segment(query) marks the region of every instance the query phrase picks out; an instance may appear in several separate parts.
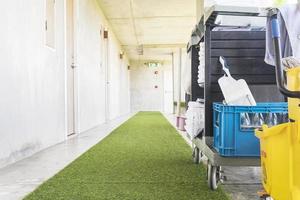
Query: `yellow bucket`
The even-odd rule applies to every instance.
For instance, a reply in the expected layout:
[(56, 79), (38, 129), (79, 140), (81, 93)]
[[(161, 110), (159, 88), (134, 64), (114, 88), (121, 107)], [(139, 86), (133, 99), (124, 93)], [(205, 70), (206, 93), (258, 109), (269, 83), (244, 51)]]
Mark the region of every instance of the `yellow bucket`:
[[(292, 69), (291, 69), (286, 72), (287, 76), (287, 86), (289, 90), (294, 91), (300, 91), (300, 67)], [(288, 100), (289, 118), (294, 120), (296, 121), (300, 120), (300, 106), (299, 108), (300, 103), (300, 99), (294, 98), (289, 98)]]
[[(256, 130), (256, 136), (260, 139), (261, 151), (262, 179), (265, 190), (275, 200), (300, 200), (300, 126), (300, 100), (289, 98), (288, 102), (289, 106), (289, 117), (293, 122), (283, 124), (269, 128), (263, 125), (262, 130)], [(300, 68), (295, 68), (287, 71), (288, 88), (293, 91), (300, 91)]]
[(266, 191), (275, 200), (300, 200), (300, 138), (297, 134), (293, 134), (298, 132), (296, 123), (286, 123), (270, 128), (265, 125), (261, 131), (256, 131), (257, 138), (260, 138), (261, 146), (261, 163), (263, 175), (263, 184)]

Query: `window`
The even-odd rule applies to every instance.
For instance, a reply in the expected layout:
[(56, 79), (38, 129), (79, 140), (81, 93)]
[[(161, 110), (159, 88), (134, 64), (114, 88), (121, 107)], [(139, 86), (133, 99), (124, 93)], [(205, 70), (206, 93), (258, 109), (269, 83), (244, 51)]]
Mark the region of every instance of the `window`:
[(46, 18), (45, 22), (46, 40), (46, 44), (48, 47), (55, 48), (55, 0), (46, 0)]

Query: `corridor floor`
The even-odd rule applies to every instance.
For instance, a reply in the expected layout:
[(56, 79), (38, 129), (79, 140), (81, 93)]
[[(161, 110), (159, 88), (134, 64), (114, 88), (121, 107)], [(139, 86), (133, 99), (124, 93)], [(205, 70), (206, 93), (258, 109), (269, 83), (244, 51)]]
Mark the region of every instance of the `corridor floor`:
[(126, 199), (131, 200), (135, 199), (148, 200), (146, 199), (161, 200), (175, 199), (182, 200), (224, 200), (228, 199), (226, 194), (220, 189), (216, 192), (210, 191), (206, 185), (205, 176), (205, 170), (203, 166), (193, 164), (191, 157), (191, 152), (190, 148), (169, 122), (159, 112), (141, 112), (116, 129), (107, 137), (89, 150), (52, 178), (43, 184), (35, 191), (25, 198), (26, 200), (36, 199), (40, 200), (47, 199), (81, 200), (90, 199), (105, 199), (109, 200), (116, 199)]

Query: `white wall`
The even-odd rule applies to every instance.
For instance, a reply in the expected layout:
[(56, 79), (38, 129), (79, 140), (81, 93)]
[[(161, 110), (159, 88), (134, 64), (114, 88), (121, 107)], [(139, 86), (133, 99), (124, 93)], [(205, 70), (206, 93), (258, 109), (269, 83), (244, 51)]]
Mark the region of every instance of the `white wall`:
[(173, 88), (172, 65), (170, 64), (168, 65), (164, 65), (164, 74), (163, 72), (164, 78), (164, 113), (171, 114), (173, 113)]
[[(1, 94), (0, 103), (0, 167), (4, 166), (30, 155), (45, 148), (63, 141), (67, 138), (66, 121), (66, 82), (65, 49), (64, 0), (56, 0), (56, 28), (55, 49), (51, 49), (45, 46), (45, 5), (43, 0), (11, 0), (0, 2), (1, 12), (0, 22), (2, 26), (0, 41), (0, 90)], [(77, 65), (76, 72), (78, 79), (78, 105), (79, 133), (85, 131), (103, 123), (105, 119), (105, 76), (103, 62), (103, 41), (101, 41), (100, 32), (101, 27), (106, 27), (110, 32), (109, 45), (111, 49), (109, 57), (110, 63), (111, 86), (112, 112), (109, 117), (112, 119), (129, 112), (130, 108), (129, 87), (129, 75), (127, 58), (119, 59), (120, 46), (96, 1), (97, 0), (76, 0), (78, 4), (77, 31)]]
[[(164, 86), (163, 66), (155, 68), (150, 68), (143, 63), (135, 62), (137, 63), (133, 63), (130, 71), (131, 99), (131, 107), (132, 111), (159, 111), (163, 112), (164, 108)], [(154, 74), (156, 70), (159, 74)], [(159, 88), (155, 88), (156, 85)]]
[(112, 42), (111, 38), (109, 38), (109, 65), (109, 70), (110, 68), (109, 75), (109, 119), (115, 118), (120, 111), (120, 106), (119, 102), (120, 96), (120, 71), (121, 65), (119, 57), (119, 53), (117, 50), (117, 46), (113, 43)]
[[(166, 113), (173, 113), (173, 96), (172, 73), (172, 67), (171, 63), (166, 63), (160, 67), (156, 68), (150, 68), (144, 65), (144, 62), (133, 62), (130, 72), (131, 98), (131, 107), (132, 111), (158, 111)], [(156, 70), (159, 74), (154, 74)], [(159, 88), (155, 88), (156, 85)]]
[[(185, 80), (184, 74), (185, 75), (187, 61), (187, 57), (186, 48), (182, 48), (181, 69), (181, 102), (184, 102), (185, 100), (185, 90), (184, 86)], [(178, 86), (179, 82), (178, 77), (179, 57), (179, 50), (178, 50), (174, 52), (174, 98), (176, 103), (178, 99)]]
[[(179, 49), (174, 50), (174, 93), (173, 93), (172, 60), (165, 60), (160, 68), (150, 68), (144, 65), (145, 62), (140, 61), (132, 62), (132, 66), (130, 72), (130, 81), (131, 103), (131, 107), (132, 111), (159, 111), (167, 113), (173, 113), (173, 96), (174, 94), (174, 101), (177, 102), (178, 98), (178, 86), (179, 82), (178, 78), (179, 56)], [(184, 77), (186, 67), (187, 61), (186, 63), (187, 56), (186, 49), (182, 47), (181, 70), (181, 102), (185, 102)], [(159, 75), (155, 75), (153, 71), (159, 71)], [(158, 89), (154, 89), (155, 84), (159, 86)]]
[(113, 32), (96, 0), (86, 0), (82, 1), (79, 1), (78, 15), (78, 50), (79, 90), (79, 104), (80, 132), (84, 131), (96, 126), (105, 121), (105, 64), (104, 60), (105, 54), (104, 42), (100, 35), (100, 31), (106, 29), (109, 31), (108, 47), (108, 71), (109, 105), (109, 111), (108, 115), (109, 119), (114, 119), (119, 116), (130, 112), (129, 87), (129, 71), (127, 70), (128, 62), (127, 58), (120, 59), (121, 48)]
[(101, 69), (102, 49), (103, 42), (101, 40), (100, 29), (101, 31), (101, 17), (99, 13), (100, 10), (96, 2), (92, 0), (79, 1), (78, 13), (77, 36), (78, 41), (77, 54), (78, 75), (79, 95), (79, 110), (80, 132), (90, 129), (105, 121), (105, 74), (103, 69)]
[(130, 72), (128, 69), (129, 66), (128, 63), (123, 61), (121, 64), (122, 64), (120, 68), (120, 79), (119, 83), (120, 91), (120, 99), (119, 104), (120, 114), (123, 115), (130, 112), (131, 108), (130, 110)]
[(57, 1), (56, 10), (56, 46), (55, 50), (49, 48), (45, 46), (45, 8), (44, 1), (29, 0), (25, 1), (19, 0), (11, 0), (9, 1), (0, 1), (0, 7), (2, 8), (0, 20), (1, 27), (0, 48), (0, 90), (1, 94), (0, 103), (0, 166), (8, 164), (42, 149), (65, 140), (65, 86), (64, 47), (64, 13), (64, 1)]

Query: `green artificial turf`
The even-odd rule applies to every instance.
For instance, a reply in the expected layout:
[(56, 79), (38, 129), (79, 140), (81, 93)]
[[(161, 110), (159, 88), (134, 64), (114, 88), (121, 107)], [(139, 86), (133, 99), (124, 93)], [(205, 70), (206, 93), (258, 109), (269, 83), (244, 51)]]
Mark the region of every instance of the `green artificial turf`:
[(96, 199), (119, 200), (228, 200), (227, 195), (220, 189), (215, 192), (209, 190), (206, 183), (206, 169), (201, 165), (195, 165), (192, 161), (190, 148), (177, 132), (161, 114), (157, 112), (141, 112), (132, 118), (115, 130), (106, 138), (96, 145), (52, 178), (43, 184), (35, 191), (25, 198), (27, 200), (85, 200)]

